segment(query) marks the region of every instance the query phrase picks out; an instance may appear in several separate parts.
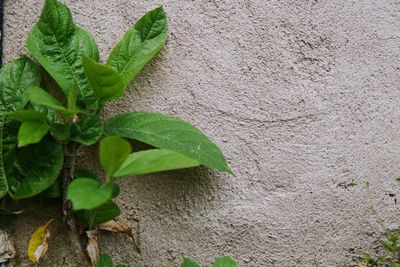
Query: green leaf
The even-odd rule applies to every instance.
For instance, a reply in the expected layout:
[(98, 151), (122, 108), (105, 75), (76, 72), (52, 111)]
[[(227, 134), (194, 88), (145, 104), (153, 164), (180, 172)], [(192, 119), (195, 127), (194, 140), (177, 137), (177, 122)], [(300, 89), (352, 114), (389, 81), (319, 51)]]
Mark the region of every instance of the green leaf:
[(107, 174), (107, 182), (121, 166), (123, 162), (127, 159), (132, 150), (131, 146), (129, 142), (119, 137), (111, 136), (112, 137), (107, 137), (101, 140), (100, 145), (99, 151), (100, 155), (100, 162), (103, 168)]
[(101, 224), (109, 221), (119, 216), (121, 212), (118, 206), (114, 202), (110, 201), (109, 201), (104, 204), (94, 209), (78, 211), (78, 215), (81, 223), (86, 227), (90, 229), (97, 226)]
[(49, 123), (52, 124), (61, 123), (63, 120), (59, 113), (60, 113), (51, 108), (47, 107), (43, 105), (38, 105), (31, 102), (29, 106), (28, 104), (29, 109), (32, 108), (36, 111), (40, 113), (45, 114)]
[(17, 219), (19, 214), (23, 212), (21, 211), (15, 212), (11, 211), (1, 208), (0, 209), (0, 226), (6, 225), (13, 221)]
[(29, 99), (32, 103), (45, 106), (54, 109), (58, 111), (65, 111), (66, 109), (61, 103), (50, 94), (41, 88), (39, 87), (31, 87), (27, 89), (27, 93), (29, 97)]
[(102, 135), (103, 131), (103, 127), (102, 123), (100, 119), (97, 115), (90, 113), (85, 113), (81, 115), (80, 121), (79, 119), (77, 123), (72, 124), (71, 129), (71, 140), (72, 140), (85, 145), (91, 145), (95, 143), (99, 140)]
[(149, 150), (141, 151), (130, 154), (128, 158), (124, 161), (122, 165), (114, 175), (115, 177), (122, 176), (129, 176), (134, 175), (151, 173), (170, 170), (186, 168), (197, 166), (199, 166), (199, 162), (180, 153), (175, 152), (170, 150), (162, 149), (155, 149)]
[(47, 117), (46, 114), (30, 109), (26, 109), (28, 110), (21, 110), (5, 114), (8, 116), (18, 120), (22, 122), (45, 122), (47, 121)]
[(215, 262), (212, 267), (237, 267), (237, 265), (235, 261), (233, 260), (228, 256), (224, 256), (224, 257), (217, 258)]
[(184, 261), (182, 262), (181, 267), (200, 267), (200, 265), (198, 263), (187, 258), (184, 258)]
[(113, 264), (112, 259), (109, 255), (105, 254), (102, 254), (98, 260), (96, 264), (96, 267), (113, 267)]
[(41, 83), (41, 78), (38, 65), (31, 60), (24, 56), (8, 64), (1, 69), (0, 74), (0, 111), (5, 112), (12, 112), (17, 111), (23, 108), (27, 102), (26, 89), (31, 86), (37, 86)]
[(92, 109), (96, 109), (96, 99), (93, 92), (85, 76), (81, 60), (81, 55), (86, 55), (98, 61), (98, 51), (93, 39), (89, 34), (75, 25), (72, 18), (71, 13), (67, 6), (56, 0), (46, 0), (39, 20), (30, 33), (27, 42), (27, 47), (34, 57), (57, 82), (67, 96), (76, 83), (87, 108)]
[(199, 130), (187, 122), (173, 117), (156, 113), (144, 112), (131, 112), (115, 116), (109, 119), (104, 126), (104, 130), (106, 134), (135, 139), (139, 141), (159, 148), (171, 150), (182, 154), (199, 162), (200, 164), (230, 173), (232, 173), (228, 166), (226, 161), (220, 149), (205, 135)]
[[(31, 60), (24, 56), (4, 66), (0, 71), (0, 112), (14, 112), (23, 108), (27, 101), (26, 93), (25, 92), (27, 87), (40, 84), (41, 78), (38, 66)], [(8, 186), (6, 176), (6, 170), (7, 166), (6, 159), (9, 159), (10, 152), (14, 150), (13, 145), (15, 140), (16, 134), (12, 132), (10, 133), (3, 133), (6, 122), (7, 121), (4, 115), (0, 115), (0, 198), (4, 196), (8, 190)], [(4, 139), (8, 139), (8, 141), (13, 141), (6, 145), (4, 143)]]
[(111, 187), (102, 184), (98, 181), (90, 178), (79, 178), (72, 181), (68, 187), (67, 194), (68, 199), (72, 202), (73, 210), (89, 209), (93, 209), (98, 207), (102, 205), (108, 201), (112, 198), (113, 191)]
[(60, 176), (49, 188), (42, 192), (42, 196), (45, 198), (58, 198), (62, 197), (61, 182)]
[(15, 199), (21, 199), (31, 197), (38, 194), (51, 186), (56, 180), (62, 168), (64, 156), (62, 146), (50, 138), (46, 138), (39, 143), (18, 150), (16, 160), (9, 172), (7, 177), (11, 195)]
[(18, 133), (18, 147), (22, 147), (27, 145), (30, 144), (34, 144), (40, 142), (44, 136), (49, 132), (50, 126), (45, 122), (38, 122), (34, 121), (32, 122), (26, 121), (28, 122), (23, 122), (20, 127)]
[(122, 76), (125, 87), (129, 84), (146, 64), (158, 53), (165, 43), (167, 38), (167, 18), (162, 7), (159, 7), (147, 13), (133, 26), (127, 31), (122, 39), (111, 52), (107, 64), (108, 65), (116, 69)]
[(70, 140), (71, 132), (71, 124), (67, 123), (68, 124), (58, 123), (54, 123), (56, 124), (52, 124), (50, 130), (51, 135), (57, 140), (60, 141), (67, 141), (69, 138)]
[(117, 71), (111, 68), (106, 65), (99, 64), (93, 60), (88, 57), (84, 56), (82, 57), (84, 69), (87, 77), (99, 101), (100, 105), (107, 101), (115, 100), (123, 96), (124, 91), (125, 87), (122, 78)]

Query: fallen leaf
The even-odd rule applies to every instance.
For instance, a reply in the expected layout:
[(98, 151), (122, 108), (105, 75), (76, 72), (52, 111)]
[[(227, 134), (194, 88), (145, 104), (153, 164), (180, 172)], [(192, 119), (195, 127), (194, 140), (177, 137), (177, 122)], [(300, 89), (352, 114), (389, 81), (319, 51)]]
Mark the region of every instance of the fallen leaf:
[(133, 232), (127, 222), (119, 218), (115, 218), (117, 219), (114, 219), (105, 223), (99, 225), (98, 228), (99, 229), (101, 230), (114, 232), (119, 233), (124, 233), (132, 237), (133, 237)]
[(87, 251), (89, 257), (91, 262), (92, 266), (95, 266), (97, 261), (98, 260), (100, 256), (100, 252), (98, 242), (98, 233), (97, 229), (93, 230), (90, 230), (86, 231), (86, 234), (88, 238)]
[(8, 237), (7, 233), (1, 230), (0, 231), (0, 266), (9, 262), (15, 257), (16, 253), (11, 241)]
[(54, 219), (49, 220), (46, 224), (41, 226), (33, 233), (29, 244), (28, 251), (28, 256), (30, 260), (34, 263), (39, 263), (41, 259), (45, 256), (47, 251), (50, 238), (50, 233), (48, 229), (48, 226), (52, 223)]

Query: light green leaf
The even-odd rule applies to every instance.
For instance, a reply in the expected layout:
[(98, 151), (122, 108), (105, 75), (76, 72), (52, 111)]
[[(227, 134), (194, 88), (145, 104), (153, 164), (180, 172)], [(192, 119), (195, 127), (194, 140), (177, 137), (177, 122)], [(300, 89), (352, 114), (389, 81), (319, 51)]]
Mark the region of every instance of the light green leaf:
[(147, 13), (133, 26), (127, 31), (122, 39), (111, 52), (107, 64), (108, 65), (116, 69), (122, 76), (125, 87), (129, 84), (146, 64), (148, 62), (158, 53), (165, 43), (167, 38), (167, 18), (162, 6)]
[(50, 94), (41, 88), (39, 87), (31, 87), (27, 89), (27, 93), (30, 101), (35, 104), (41, 105), (54, 109), (58, 111), (65, 111), (66, 109), (61, 103)]
[(18, 133), (18, 147), (26, 146), (26, 145), (30, 144), (34, 144), (40, 142), (43, 137), (47, 134), (50, 128), (50, 126), (45, 122), (30, 122), (26, 121), (28, 122), (23, 122), (20, 127)]
[(151, 173), (170, 170), (186, 168), (192, 167), (200, 165), (199, 162), (180, 153), (175, 152), (170, 150), (162, 149), (155, 149), (151, 150), (140, 151), (130, 154), (128, 158), (124, 161), (122, 165), (119, 169), (114, 175), (115, 177), (124, 176), (129, 176), (134, 175)]
[(200, 265), (198, 263), (187, 258), (184, 258), (184, 261), (182, 262), (181, 267), (200, 267)]
[(88, 57), (84, 56), (82, 57), (84, 69), (87, 77), (99, 101), (100, 105), (107, 101), (115, 100), (123, 96), (124, 91), (125, 87), (122, 78), (117, 71), (105, 65), (99, 64), (93, 60)]
[(217, 258), (215, 262), (212, 267), (237, 267), (237, 265), (229, 256), (225, 256), (223, 257)]
[(29, 109), (25, 110), (21, 110), (9, 113), (6, 114), (6, 115), (22, 122), (45, 122), (47, 121), (47, 117), (46, 114), (33, 110)]
[[(30, 59), (24, 56), (4, 66), (0, 71), (0, 112), (14, 112), (23, 108), (27, 102), (26, 91), (25, 93), (27, 87), (40, 84), (41, 78), (38, 66)], [(16, 135), (12, 132), (4, 134), (3, 132), (4, 124), (8, 123), (4, 115), (0, 115), (0, 199), (8, 192), (8, 186), (6, 176), (6, 158), (14, 158), (9, 156), (14, 149), (13, 146)], [(5, 145), (3, 140), (8, 138), (9, 144)]]
[(93, 39), (89, 34), (78, 27), (74, 23), (70, 11), (67, 6), (56, 0), (46, 0), (41, 16), (38, 22), (34, 27), (29, 35), (27, 42), (27, 46), (29, 50), (35, 58), (57, 82), (66, 95), (68, 95), (73, 86), (77, 85), (86, 107), (90, 109), (96, 109), (96, 99), (92, 90), (85, 76), (81, 60), (81, 55), (85, 55), (97, 60), (98, 58), (98, 52)]
[(99, 140), (102, 135), (103, 131), (103, 127), (102, 123), (97, 115), (90, 113), (81, 114), (81, 117), (77, 123), (72, 124), (71, 129), (71, 140), (72, 140), (85, 145), (91, 145), (95, 143)]
[(62, 168), (64, 156), (62, 146), (50, 138), (46, 138), (39, 143), (21, 149), (17, 151), (17, 158), (11, 169), (9, 171), (7, 178), (11, 194), (14, 199), (21, 199), (31, 197), (38, 194), (51, 186), (56, 180)]
[(118, 205), (111, 201), (109, 201), (104, 204), (94, 209), (86, 210), (82, 210), (78, 212), (78, 216), (79, 218), (81, 223), (86, 227), (90, 229), (99, 225), (100, 224), (107, 222), (119, 216), (121, 212), (118, 206)]
[(205, 135), (199, 130), (187, 122), (173, 117), (156, 113), (144, 112), (131, 112), (115, 116), (109, 119), (104, 126), (104, 130), (106, 134), (135, 139), (141, 142), (146, 143), (159, 148), (171, 150), (182, 154), (199, 162), (200, 164), (230, 173), (232, 173), (228, 166), (226, 161), (220, 149)]
[(79, 178), (72, 181), (68, 187), (67, 194), (68, 199), (71, 201), (74, 210), (91, 209), (97, 208), (102, 205), (108, 201), (112, 198), (113, 191), (110, 186), (102, 185), (99, 181), (89, 178)]
[(101, 140), (100, 145), (99, 151), (100, 155), (100, 162), (103, 168), (107, 174), (107, 179), (108, 181), (121, 166), (123, 162), (127, 159), (132, 150), (131, 146), (129, 142), (119, 137), (114, 136), (110, 136), (105, 138)]

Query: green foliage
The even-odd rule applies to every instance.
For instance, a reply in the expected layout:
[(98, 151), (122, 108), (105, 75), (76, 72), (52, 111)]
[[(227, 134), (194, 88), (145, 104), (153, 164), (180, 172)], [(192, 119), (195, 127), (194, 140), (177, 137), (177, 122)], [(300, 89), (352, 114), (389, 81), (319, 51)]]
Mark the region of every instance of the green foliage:
[[(20, 110), (25, 106), (27, 101), (26, 90), (27, 87), (32, 86), (39, 85), (41, 81), (41, 78), (38, 65), (28, 58), (28, 57), (24, 56), (3, 67), (0, 72), (0, 112), (14, 112)], [(14, 149), (9, 143), (6, 147), (4, 140), (6, 138), (11, 139), (13, 138), (4, 133), (4, 128), (11, 125), (8, 118), (0, 114), (0, 198), (7, 194), (9, 188), (7, 182), (5, 160), (6, 162), (5, 154), (10, 154)]]
[[(228, 256), (223, 256), (225, 257), (221, 257), (217, 258), (212, 267), (237, 267), (237, 265), (235, 261), (230, 257)], [(200, 267), (200, 265), (196, 262), (190, 259), (186, 258), (185, 258), (181, 265), (181, 267)]]
[(391, 232), (386, 234), (387, 241), (383, 242), (383, 247), (385, 251), (384, 255), (378, 256), (372, 256), (368, 253), (364, 253), (363, 257), (368, 267), (385, 267), (383, 266), (392, 267), (400, 267), (400, 234), (396, 232)]
[(78, 212), (78, 216), (84, 226), (90, 229), (98, 225), (106, 222), (111, 220), (120, 215), (120, 211), (119, 207), (115, 203), (111, 201), (107, 201), (107, 202), (98, 207), (93, 209), (80, 211)]
[(159, 148), (166, 149), (180, 153), (199, 162), (200, 164), (230, 173), (231, 172), (221, 151), (210, 139), (199, 130), (187, 122), (173, 117), (161, 114), (148, 112), (129, 112), (110, 118), (105, 124), (104, 129), (106, 134), (135, 139), (142, 142)]
[(82, 57), (84, 69), (90, 84), (93, 88), (99, 103), (98, 105), (101, 106), (107, 101), (115, 100), (123, 96), (124, 91), (125, 87), (123, 82), (119, 73), (110, 67), (98, 63), (88, 57), (84, 56)]
[(78, 121), (72, 124), (69, 130), (70, 131), (69, 136), (70, 140), (71, 140), (84, 145), (91, 145), (97, 142), (101, 137), (103, 133), (103, 126), (101, 121), (98, 115), (91, 113), (82, 113)]
[(160, 51), (167, 39), (167, 17), (162, 7), (159, 7), (145, 14), (134, 26), (129, 29), (121, 40), (112, 51), (106, 64), (116, 70), (121, 74), (125, 87), (129, 84), (146, 64)]
[(197, 161), (190, 158), (182, 154), (172, 151), (164, 149), (153, 149), (149, 150), (141, 151), (130, 154), (122, 164), (118, 170), (113, 175), (117, 177), (124, 176), (128, 176), (158, 172), (162, 171), (194, 167), (200, 165)]
[(7, 178), (10, 190), (9, 193), (13, 199), (21, 199), (34, 196), (49, 188), (56, 180), (61, 170), (63, 163), (63, 151), (62, 146), (50, 138), (46, 138), (39, 143), (18, 149), (15, 160), (8, 171)]
[[(119, 187), (115, 182), (118, 177), (144, 174), (193, 167), (202, 165), (232, 174), (220, 149), (203, 133), (188, 122), (162, 114), (146, 112), (132, 112), (114, 116), (103, 123), (100, 114), (106, 102), (116, 100), (122, 97), (128, 85), (140, 71), (163, 47), (167, 38), (167, 17), (162, 7), (157, 8), (144, 15), (135, 25), (130, 28), (112, 51), (106, 64), (99, 63), (99, 53), (96, 43), (89, 33), (75, 25), (69, 7), (57, 0), (46, 0), (39, 20), (30, 33), (27, 42), (28, 51), (39, 64), (25, 56), (10, 62), (0, 70), (0, 199), (8, 194), (14, 200), (37, 196), (55, 198), (63, 196), (71, 202), (73, 210), (83, 228), (91, 229), (118, 216), (121, 211), (113, 200), (120, 192)], [(106, 176), (100, 177), (88, 170), (78, 170), (74, 174), (76, 150), (83, 146), (89, 146), (99, 143), (99, 159)], [(151, 145), (153, 149), (132, 152), (130, 141), (126, 139), (132, 139)], [(0, 225), (16, 218), (19, 213), (0, 209)], [(41, 67), (54, 79), (55, 84), (41, 83)], [(97, 266), (112, 266), (112, 261), (107, 255), (103, 255)], [(215, 266), (232, 266), (228, 259), (221, 258), (216, 261)], [(60, 189), (63, 184), (69, 184), (67, 190)]]
[(97, 108), (94, 94), (85, 75), (81, 58), (82, 54), (98, 61), (98, 51), (92, 37), (87, 33), (74, 24), (71, 13), (68, 7), (56, 0), (46, 0), (42, 13), (38, 22), (34, 27), (28, 37), (27, 46), (33, 56), (54, 79), (67, 96), (70, 91), (77, 84), (81, 96), (86, 107), (92, 110)]
[(217, 258), (214, 264), (213, 263), (213, 267), (237, 267), (237, 266), (234, 260), (227, 256), (225, 256), (223, 257)]
[(74, 210), (89, 209), (93, 209), (98, 207), (105, 203), (112, 198), (113, 192), (110, 186), (104, 185), (100, 182), (96, 180), (89, 178), (78, 178), (73, 180), (69, 186), (68, 191), (67, 197), (71, 200)]
[(182, 262), (181, 267), (200, 267), (200, 265), (194, 261), (190, 260), (192, 259), (184, 258), (184, 261)]
[(105, 171), (107, 175), (106, 180), (109, 181), (113, 177), (115, 172), (118, 171), (121, 166), (130, 154), (132, 150), (130, 143), (123, 139), (119, 137), (114, 136), (110, 136), (103, 139), (100, 143), (100, 162)]
[(112, 259), (109, 255), (105, 254), (102, 254), (96, 264), (96, 267), (121, 267), (126, 267), (126, 265), (116, 265), (114, 266), (113, 263)]

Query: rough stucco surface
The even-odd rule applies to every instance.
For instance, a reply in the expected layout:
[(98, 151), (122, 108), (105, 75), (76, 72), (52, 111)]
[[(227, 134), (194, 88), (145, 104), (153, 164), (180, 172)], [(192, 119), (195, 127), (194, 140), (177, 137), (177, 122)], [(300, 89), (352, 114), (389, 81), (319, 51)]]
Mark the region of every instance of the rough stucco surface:
[[(137, 231), (140, 255), (129, 238), (109, 233), (102, 236), (102, 249), (113, 256), (117, 262), (138, 266), (177, 266), (184, 256), (191, 257), (208, 266), (217, 255), (231, 255), (242, 266), (351, 266), (362, 252), (376, 249), (384, 229), (397, 229), (400, 217), (396, 199), (399, 188), (392, 179), (400, 174), (400, 49), (400, 5), (398, 1), (252, 0), (143, 1), (113, 0), (69, 0), (76, 22), (92, 33), (98, 43), (103, 61), (126, 29), (145, 12), (161, 4), (165, 7), (170, 19), (170, 33), (167, 45), (151, 64), (147, 66), (129, 88), (124, 99), (107, 107), (105, 117), (127, 110), (159, 111), (189, 120), (203, 130), (222, 148), (236, 176), (230, 176), (205, 169), (199, 169), (121, 179), (122, 194), (118, 200), (128, 221)], [(41, 1), (5, 0), (5, 62), (10, 61), (25, 51), (24, 45), (28, 32), (39, 16), (42, 5)], [(50, 209), (26, 213), (22, 219), (8, 228), (17, 241), (19, 253), (18, 266), (28, 266), (24, 255), (30, 232), (55, 214)], [(44, 266), (80, 266), (69, 249), (68, 240), (61, 224), (54, 224), (51, 248)], [(82, 152), (82, 162), (96, 156), (96, 148)], [(363, 186), (367, 180), (370, 184), (369, 190)]]

